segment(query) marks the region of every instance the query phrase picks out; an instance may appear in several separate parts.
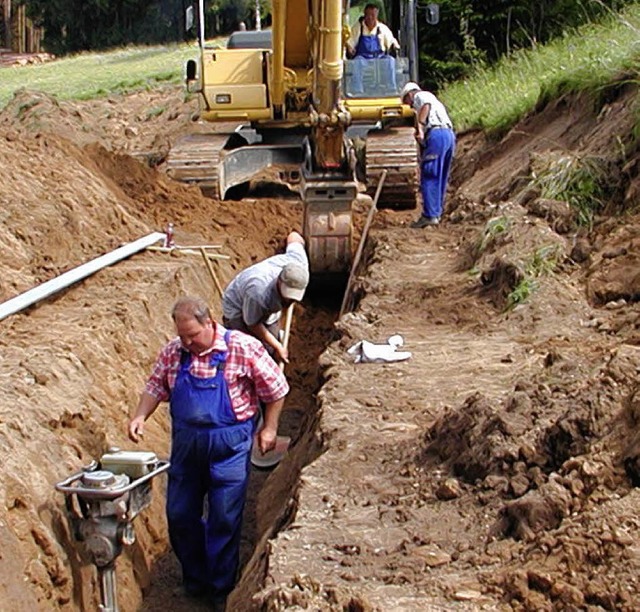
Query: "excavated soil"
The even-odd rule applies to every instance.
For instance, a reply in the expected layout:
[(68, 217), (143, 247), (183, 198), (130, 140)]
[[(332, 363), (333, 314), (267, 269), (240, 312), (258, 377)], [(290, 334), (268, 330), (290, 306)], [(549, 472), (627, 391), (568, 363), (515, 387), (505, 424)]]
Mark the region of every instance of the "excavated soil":
[[(281, 429), (293, 439), (291, 450), (275, 471), (254, 471), (246, 518), (241, 577), (227, 607), (232, 610), (636, 610), (640, 599), (640, 493), (640, 236), (638, 148), (632, 136), (638, 110), (634, 85), (613, 86), (596, 100), (582, 96), (562, 98), (532, 114), (497, 142), (475, 132), (460, 135), (447, 211), (442, 225), (417, 232), (406, 227), (414, 213), (378, 212), (355, 285), (355, 308), (336, 321), (341, 292), (325, 288), (296, 310), (288, 370), (292, 385)], [(53, 485), (114, 446), (130, 449), (125, 426), (157, 351), (172, 333), (169, 310), (176, 297), (186, 292), (205, 295), (219, 314), (220, 298), (201, 257), (144, 251), (0, 322), (0, 379), (4, 400), (0, 413), (0, 600), (4, 610), (92, 610), (98, 603), (96, 572), (71, 535), (61, 495)], [(0, 301), (4, 301), (71, 268), (174, 222), (180, 245), (220, 245), (214, 269), (224, 284), (238, 269), (280, 250), (287, 232), (301, 227), (302, 205), (293, 199), (254, 197), (237, 202), (216, 202), (163, 175), (163, 161), (170, 144), (184, 131), (203, 129), (193, 121), (196, 109), (177, 87), (74, 104), (24, 90), (0, 113), (0, 233), (4, 245), (0, 269)], [(169, 549), (163, 507), (164, 477), (155, 484), (152, 504), (135, 520), (136, 540), (117, 560), (120, 610), (205, 610), (204, 605), (182, 597), (177, 565)], [(578, 158), (595, 157), (608, 167), (609, 200), (590, 227), (577, 224), (575, 211), (564, 202), (544, 199), (528, 179), (543, 162), (568, 154)], [(402, 334), (410, 359), (393, 363), (354, 363), (346, 350), (361, 339), (383, 344), (393, 334)], [(148, 426), (143, 448), (167, 457), (170, 423), (161, 409)], [(360, 228), (367, 210), (363, 204), (354, 216)]]

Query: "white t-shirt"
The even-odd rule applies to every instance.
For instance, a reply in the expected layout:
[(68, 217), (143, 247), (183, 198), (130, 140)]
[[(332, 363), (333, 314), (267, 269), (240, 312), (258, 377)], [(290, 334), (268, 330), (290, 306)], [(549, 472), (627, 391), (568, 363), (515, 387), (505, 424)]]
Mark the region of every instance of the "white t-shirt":
[(430, 108), (425, 128), (444, 127), (452, 128), (453, 125), (443, 104), (439, 101), (435, 95), (427, 91), (419, 91), (414, 96), (413, 103), (413, 107), (417, 115), (419, 116), (420, 111), (425, 104), (429, 104)]

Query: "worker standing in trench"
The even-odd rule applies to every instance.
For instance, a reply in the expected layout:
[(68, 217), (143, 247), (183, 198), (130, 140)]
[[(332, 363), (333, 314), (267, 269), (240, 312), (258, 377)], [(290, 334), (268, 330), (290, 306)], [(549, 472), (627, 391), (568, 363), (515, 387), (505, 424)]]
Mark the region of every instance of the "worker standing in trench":
[[(263, 453), (275, 448), (279, 418), (289, 387), (284, 375), (259, 341), (249, 335), (226, 329), (212, 319), (208, 306), (200, 298), (184, 297), (175, 303), (171, 313), (178, 334), (160, 352), (128, 428), (129, 438), (137, 443), (143, 435), (145, 421), (153, 414), (160, 402), (169, 400), (172, 423), (172, 440), (166, 508), (171, 545), (182, 566), (184, 588), (187, 595), (208, 598), (214, 610), (224, 611), (227, 596), (234, 586), (239, 564), (240, 534), (250, 468), (250, 455), (260, 403), (264, 406), (263, 423), (256, 436), (256, 442)], [(207, 516), (203, 519), (205, 512), (205, 496), (208, 504)]]
[(223, 323), (226, 327), (246, 332), (254, 336), (262, 342), (269, 353), (280, 363), (288, 363), (288, 352), (280, 338), (280, 322), (282, 309), (303, 299), (309, 280), (309, 264), (305, 248), (305, 240), (299, 232), (293, 231), (287, 236), (285, 253), (267, 258), (243, 270), (234, 277), (225, 289), (222, 299)]

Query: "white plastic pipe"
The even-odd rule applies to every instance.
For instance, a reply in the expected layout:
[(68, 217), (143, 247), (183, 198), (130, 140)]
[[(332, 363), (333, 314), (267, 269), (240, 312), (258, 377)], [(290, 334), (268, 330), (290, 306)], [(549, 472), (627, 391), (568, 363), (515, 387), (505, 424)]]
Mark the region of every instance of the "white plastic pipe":
[(37, 302), (110, 265), (128, 257), (165, 238), (165, 233), (155, 232), (137, 240), (70, 270), (1, 304), (0, 305), (0, 320), (25, 308)]

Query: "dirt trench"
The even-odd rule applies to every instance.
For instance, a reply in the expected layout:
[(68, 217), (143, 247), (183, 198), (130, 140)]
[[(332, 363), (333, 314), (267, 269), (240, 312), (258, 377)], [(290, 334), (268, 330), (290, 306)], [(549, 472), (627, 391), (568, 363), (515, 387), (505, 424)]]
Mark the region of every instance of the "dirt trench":
[[(461, 134), (446, 215), (441, 226), (417, 232), (406, 227), (414, 213), (378, 212), (366, 251), (366, 265), (356, 281), (356, 308), (334, 324), (335, 311), (307, 302), (297, 314), (291, 349), (296, 362), (283, 427), (298, 437), (291, 454), (271, 475), (258, 474), (243, 547), (244, 572), (230, 601), (231, 611), (260, 610), (635, 610), (640, 596), (640, 524), (636, 517), (640, 471), (638, 387), (640, 333), (638, 147), (633, 136), (637, 89), (622, 84), (597, 101), (568, 96), (533, 114), (498, 142), (477, 133)], [(172, 334), (168, 313), (174, 299), (184, 292), (204, 294), (219, 313), (219, 301), (206, 269), (197, 257), (143, 253), (101, 272), (39, 305), (0, 322), (0, 385), (6, 400), (0, 408), (0, 545), (0, 599), (8, 608), (38, 610), (88, 610), (97, 607), (95, 572), (73, 543), (54, 483), (114, 445), (129, 449), (124, 426), (159, 347)], [(220, 244), (219, 275), (227, 282), (237, 270), (280, 249), (289, 230), (300, 229), (301, 204), (273, 197), (216, 203), (139, 162), (160, 160), (170, 140), (190, 126), (193, 111), (176, 89), (78, 104), (60, 103), (44, 95), (22, 92), (0, 115), (0, 231), (5, 247), (0, 269), (0, 296), (3, 300), (121, 244), (174, 222), (179, 244)], [(151, 505), (136, 521), (137, 542), (118, 559), (118, 583), (122, 610), (198, 609), (178, 593), (178, 568), (168, 548), (161, 480)], [(531, 167), (565, 153), (605, 158), (614, 190), (590, 227), (579, 226), (567, 202), (547, 200), (530, 185)], [(399, 363), (355, 364), (346, 350), (360, 340), (381, 343), (400, 333), (412, 357)], [(166, 457), (170, 423), (161, 412), (149, 423), (145, 446)]]
[[(168, 312), (174, 299), (185, 292), (209, 298), (214, 313), (220, 314), (220, 299), (201, 258), (145, 252), (106, 269), (43, 302), (2, 321), (0, 379), (7, 402), (0, 412), (0, 432), (4, 471), (1, 491), (4, 551), (0, 561), (1, 576), (24, 576), (30, 588), (3, 582), (2, 602), (20, 609), (96, 609), (97, 601), (96, 573), (71, 536), (59, 493), (52, 486), (113, 446), (132, 448), (125, 434), (125, 423), (159, 347), (173, 332)], [(88, 115), (76, 108), (62, 106), (48, 96), (23, 92), (1, 116), (0, 163), (4, 178), (0, 194), (5, 251), (0, 292), (2, 301), (136, 238), (174, 222), (178, 244), (218, 244), (223, 258), (215, 266), (223, 284), (240, 268), (282, 250), (287, 232), (301, 228), (301, 204), (269, 198), (232, 203), (212, 202), (196, 189), (174, 184), (127, 153), (115, 153), (101, 145), (111, 143), (87, 136)], [(266, 535), (292, 512), (286, 503), (299, 471), (317, 450), (310, 428), (313, 417), (317, 357), (331, 335), (336, 306), (302, 305), (296, 311), (291, 349), (295, 364), (288, 373), (293, 388), (283, 413), (282, 431), (295, 441), (283, 477), (255, 470), (252, 480), (243, 545), (243, 565), (249, 562), (255, 544), (264, 549)], [(194, 602), (182, 597), (176, 564), (168, 550), (163, 505), (165, 483), (159, 479), (151, 506), (136, 519), (137, 542), (118, 558), (117, 571), (121, 610), (166, 609), (193, 608)], [(151, 422), (144, 446), (162, 457), (168, 456), (168, 419), (161, 409)], [(238, 596), (246, 599), (255, 589), (264, 567), (244, 580)], [(105, 101), (98, 113), (120, 120), (113, 101)], [(264, 556), (251, 564), (264, 566)], [(74, 126), (83, 137), (73, 138)]]

